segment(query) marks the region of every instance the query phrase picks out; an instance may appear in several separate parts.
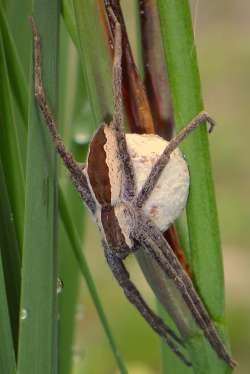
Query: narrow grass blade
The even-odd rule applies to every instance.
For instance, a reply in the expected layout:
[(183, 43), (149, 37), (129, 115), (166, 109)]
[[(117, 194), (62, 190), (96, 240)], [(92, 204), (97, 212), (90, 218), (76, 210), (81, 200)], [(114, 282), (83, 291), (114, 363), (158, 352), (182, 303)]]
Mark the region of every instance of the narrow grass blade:
[(2, 259), (1, 252), (1, 247), (0, 249), (0, 329), (1, 333), (0, 356), (0, 372), (6, 374), (15, 374), (16, 370), (15, 353), (13, 343), (9, 316), (9, 312), (5, 287), (5, 283), (4, 276)]
[(6, 60), (8, 61), (7, 67), (9, 75), (10, 85), (11, 85), (13, 94), (19, 106), (23, 124), (27, 127), (28, 113), (28, 95), (27, 86), (24, 74), (14, 40), (13, 39), (7, 18), (4, 12), (2, 4), (0, 6), (0, 25), (2, 37), (3, 42), (6, 56)]
[[(157, 10), (157, 3), (153, 0), (147, 1), (140, 1), (140, 20), (143, 63), (145, 73), (144, 78), (144, 82), (148, 96), (153, 117), (156, 133), (168, 140), (173, 137), (174, 123), (168, 81), (166, 71), (162, 41), (160, 34), (159, 16)], [(198, 329), (192, 321), (189, 311), (185, 307), (174, 290), (173, 285), (161, 272), (149, 258), (140, 254), (139, 262), (143, 267), (143, 271), (157, 298), (157, 309), (160, 315), (164, 320), (177, 334), (179, 333), (183, 336), (188, 332), (188, 334), (196, 334)], [(178, 358), (169, 349), (161, 339), (161, 353), (162, 373), (168, 372), (168, 368), (174, 368), (175, 374), (180, 374), (183, 372), (192, 372), (192, 368), (188, 370)], [(184, 268), (187, 269), (187, 263), (183, 254), (183, 249), (177, 236), (176, 230), (173, 224), (164, 234), (174, 252), (181, 261)], [(179, 331), (177, 330), (178, 325)]]
[(18, 334), (19, 315), (20, 283), (21, 282), (20, 275), (21, 271), (20, 252), (20, 247), (19, 249), (15, 225), (13, 219), (13, 215), (9, 199), (1, 157), (0, 160), (0, 224), (1, 228), (0, 233), (0, 256), (2, 256), (2, 263), (4, 275), (4, 281), (6, 290), (6, 294), (8, 302), (8, 309), (12, 332), (14, 348), (17, 352)]
[[(58, 342), (58, 369), (60, 374), (67, 374), (71, 372), (74, 352), (74, 340), (76, 323), (75, 319), (79, 292), (80, 274), (78, 265), (75, 260), (73, 252), (61, 219), (59, 221), (59, 239), (58, 243), (60, 248), (59, 255), (59, 277), (63, 282), (64, 286), (62, 292), (59, 297), (59, 307)], [(72, 148), (69, 146), (73, 127), (73, 107), (76, 96), (76, 83), (75, 65), (76, 53), (63, 23), (61, 19), (60, 32), (59, 78), (59, 112), (58, 116), (59, 130), (68, 149), (72, 152)], [(75, 207), (74, 201), (80, 199), (75, 190), (70, 197), (67, 192), (72, 184), (68, 175), (63, 164), (60, 171), (63, 189), (67, 195), (67, 199), (78, 224), (84, 227), (83, 221), (74, 209)], [(79, 203), (80, 207), (83, 208), (83, 204)]]
[(59, 193), (59, 201), (61, 216), (66, 231), (70, 239), (71, 245), (72, 243), (74, 253), (81, 271), (81, 272), (85, 279), (88, 288), (100, 319), (110, 344), (112, 350), (121, 373), (125, 374), (127, 371), (124, 363), (119, 353), (108, 323), (100, 301), (96, 288), (86, 261), (81, 248), (81, 241), (78, 236), (75, 228), (71, 219), (68, 207), (62, 191), (60, 188)]
[[(86, 98), (84, 94), (83, 82), (79, 60), (76, 49), (67, 32), (62, 22), (60, 32), (60, 64), (59, 115), (60, 131), (63, 135), (64, 141), (70, 151), (74, 154), (74, 158), (80, 162), (84, 162), (88, 143), (87, 126), (91, 121), (87, 118), (80, 118), (80, 123), (78, 123), (78, 116), (84, 111)], [(75, 331), (78, 326), (76, 326), (76, 316), (79, 309), (79, 299), (80, 273), (79, 267), (71, 248), (72, 246), (63, 225), (60, 219), (59, 234), (59, 276), (64, 281), (65, 286), (59, 300), (59, 312), (60, 316), (59, 323), (59, 370), (60, 374), (68, 374), (72, 365)], [(74, 224), (79, 236), (83, 239), (85, 209), (80, 197), (76, 192), (63, 166), (61, 171), (62, 187), (71, 213), (74, 218)]]
[[(55, 152), (50, 140), (48, 132), (42, 121), (35, 103), (32, 86), (30, 85), (30, 109), (28, 137), (26, 189), (25, 215), (24, 241), (22, 271), (21, 304), (18, 366), (18, 374), (49, 374), (57, 372), (57, 295), (56, 291), (57, 277), (57, 264), (56, 241), (57, 237), (56, 182), (56, 171)], [(57, 62), (59, 15), (59, 1), (43, 0), (34, 0), (34, 16), (42, 41), (42, 54), (43, 78), (49, 101), (53, 111), (56, 112), (57, 74)]]
[[(205, 126), (196, 130), (181, 146), (187, 157), (190, 172), (191, 184), (187, 211), (187, 215), (190, 243), (192, 254), (192, 269), (196, 287), (212, 317), (224, 336), (224, 296), (223, 273), (218, 224), (210, 160), (206, 130)], [(158, 8), (161, 24), (161, 28), (170, 85), (175, 119), (178, 130), (189, 122), (194, 115), (198, 113), (203, 107), (200, 88), (200, 82), (189, 7), (187, 0), (178, 3), (173, 0), (158, 0)], [(190, 339), (189, 345), (195, 372), (204, 373), (224, 373), (230, 371), (222, 361), (218, 359), (215, 353), (211, 351), (206, 342), (202, 343), (200, 339)], [(192, 350), (197, 351), (192, 356)]]
[(62, 0), (62, 3), (61, 12), (67, 27), (67, 29), (72, 39), (72, 40), (77, 47), (78, 44), (78, 40), (76, 24), (74, 15), (74, 11), (73, 4), (72, 0)]
[[(3, 5), (0, 5), (0, 31), (7, 63), (8, 77), (11, 89), (12, 106), (13, 106), (12, 112), (15, 120), (16, 134), (17, 139), (18, 139), (20, 158), (23, 170), (25, 175), (26, 160), (27, 138), (28, 110), (28, 99), (27, 80), (24, 74), (23, 67), (16, 46), (16, 40), (14, 39), (12, 31), (9, 25), (9, 21), (4, 8)], [(30, 50), (27, 48), (23, 48), (23, 50)]]
[(13, 106), (12, 95), (10, 89), (10, 85), (8, 77), (8, 72), (3, 44), (1, 36), (0, 37), (0, 100), (1, 104), (0, 119), (1, 134), (0, 141), (0, 152), (9, 195), (14, 218), (19, 245), (20, 248), (21, 246), (23, 235), (23, 221), (24, 199), (24, 173), (22, 165), (22, 160), (17, 130), (13, 110)]
[[(163, 341), (161, 343), (161, 372), (166, 374), (170, 372), (171, 369), (174, 370), (174, 374), (189, 374), (193, 373), (193, 372), (192, 368), (189, 368), (183, 365), (183, 364), (176, 356), (173, 352), (172, 353)], [(161, 317), (166, 321), (167, 325), (171, 328), (178, 334), (175, 323), (173, 322), (160, 303), (158, 303), (157, 308)], [(187, 354), (186, 350), (184, 354)]]
[(30, 54), (31, 40), (29, 36), (30, 34), (30, 29), (29, 24), (27, 20), (30, 15), (31, 11), (31, 6), (34, 0), (24, 0), (20, 1), (12, 0), (8, 0), (4, 9), (6, 10), (6, 14), (14, 42), (15, 40), (16, 49), (18, 53), (22, 66), (24, 70), (24, 74), (27, 81), (29, 76)]
[[(79, 50), (81, 65), (83, 70), (84, 78), (87, 88), (92, 110), (94, 121), (97, 127), (109, 115), (111, 115), (113, 110), (111, 76), (112, 78), (112, 63), (111, 56), (109, 52), (108, 39), (106, 35), (106, 27), (107, 27), (104, 14), (104, 3), (100, 1), (93, 2), (92, 0), (86, 0), (83, 2), (80, 0), (73, 0), (77, 30), (77, 34), (79, 42)], [(95, 25), (95, 31), (93, 34), (93, 25)]]

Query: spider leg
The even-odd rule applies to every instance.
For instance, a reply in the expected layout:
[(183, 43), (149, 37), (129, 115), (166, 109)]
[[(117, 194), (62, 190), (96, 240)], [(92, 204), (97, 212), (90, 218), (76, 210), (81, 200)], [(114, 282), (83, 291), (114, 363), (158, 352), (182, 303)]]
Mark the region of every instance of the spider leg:
[(48, 104), (46, 96), (42, 79), (41, 54), (41, 43), (40, 36), (37, 29), (34, 21), (32, 17), (29, 18), (32, 28), (33, 38), (34, 70), (34, 94), (38, 105), (43, 115), (45, 121), (50, 132), (56, 149), (70, 173), (70, 176), (76, 188), (80, 194), (85, 203), (92, 213), (95, 211), (95, 203), (93, 199), (90, 191), (88, 187), (87, 180), (83, 170), (83, 166), (77, 163), (74, 159), (71, 153), (68, 152), (65, 147), (62, 139), (59, 134), (57, 130), (57, 126), (50, 108)]
[(114, 108), (113, 119), (111, 125), (116, 131), (116, 136), (119, 153), (120, 158), (123, 166), (125, 176), (124, 191), (124, 196), (126, 200), (131, 201), (134, 197), (136, 193), (134, 170), (130, 156), (128, 152), (127, 144), (123, 124), (124, 120), (123, 117), (122, 94), (122, 69), (121, 65), (122, 55), (122, 38), (121, 27), (111, 8), (107, 8), (113, 20), (115, 25), (114, 34), (114, 48), (113, 71), (112, 85), (113, 91), (113, 104)]
[(142, 214), (140, 214), (138, 223), (135, 228), (134, 237), (154, 259), (159, 265), (168, 277), (172, 279), (197, 323), (203, 331), (210, 344), (221, 358), (232, 367), (236, 365), (235, 363), (227, 351), (218, 334), (201, 300), (194, 288), (191, 280), (183, 269), (174, 253), (158, 228)]
[(201, 111), (197, 116), (193, 118), (191, 122), (184, 128), (170, 141), (161, 155), (153, 167), (149, 175), (139, 193), (136, 199), (136, 206), (141, 208), (150, 195), (154, 188), (163, 170), (167, 164), (170, 158), (171, 153), (175, 150), (178, 146), (189, 134), (191, 132), (198, 127), (198, 126), (206, 121), (210, 124), (209, 132), (211, 132), (215, 124), (214, 120), (204, 111)]
[(103, 243), (106, 258), (114, 276), (119, 284), (123, 289), (124, 293), (128, 299), (137, 309), (144, 318), (150, 325), (155, 332), (163, 339), (170, 348), (187, 366), (191, 366), (191, 364), (188, 360), (178, 349), (174, 341), (175, 341), (179, 344), (183, 345), (182, 340), (176, 335), (174, 331), (167, 327), (163, 320), (158, 317), (148, 306), (145, 302), (137, 289), (133, 283), (130, 279), (129, 274), (124, 265), (121, 259), (117, 257), (107, 245)]

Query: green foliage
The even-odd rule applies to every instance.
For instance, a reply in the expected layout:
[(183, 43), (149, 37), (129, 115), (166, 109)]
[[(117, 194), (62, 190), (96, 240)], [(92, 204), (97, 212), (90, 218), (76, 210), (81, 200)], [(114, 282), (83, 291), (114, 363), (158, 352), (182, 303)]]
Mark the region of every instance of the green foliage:
[[(35, 103), (31, 80), (30, 99), (30, 106), (27, 147), (27, 157), (25, 203), (24, 234), (22, 265), (22, 276), (19, 337), (18, 370), (19, 374), (30, 373), (57, 373), (57, 296), (56, 289), (58, 264), (56, 247), (57, 235), (56, 172), (56, 164), (54, 148), (50, 141), (49, 135), (39, 116)], [(42, 61), (44, 69), (43, 75), (46, 89), (53, 111), (56, 112), (57, 79), (57, 68), (58, 64), (57, 57), (59, 23), (59, 1), (40, 2), (35, 0), (33, 14), (43, 42), (43, 50)]]
[[(191, 262), (193, 277), (196, 287), (213, 319), (219, 328), (223, 336), (225, 335), (224, 320), (224, 295), (223, 272), (219, 232), (210, 160), (206, 127), (204, 126), (198, 129), (184, 141), (181, 147), (187, 158), (190, 174), (191, 183), (187, 208), (188, 233), (191, 251)], [(187, 0), (177, 4), (174, 0), (158, 0), (158, 4), (164, 48), (175, 119), (177, 130), (181, 128), (203, 109), (198, 68), (189, 7)], [(189, 339), (188, 345), (195, 372), (203, 373), (223, 373), (231, 371), (216, 356), (202, 337), (197, 337)]]
[[(18, 369), (20, 373), (58, 372), (57, 326), (58, 322), (57, 287), (58, 262), (56, 253), (57, 231), (55, 176), (55, 152), (47, 131), (36, 108), (31, 84), (29, 91), (30, 112), (29, 117), (29, 126), (27, 126), (28, 90), (20, 60), (4, 10), (1, 7), (1, 24), (3, 40), (1, 44), (2, 59), (2, 79), (5, 89), (1, 89), (3, 108), (1, 122), (5, 130), (1, 150), (10, 156), (3, 158), (5, 164), (1, 165), (1, 195), (0, 214), (3, 230), (0, 237), (4, 268), (6, 269), (5, 282), (0, 283), (2, 287), (6, 286), (9, 312), (6, 308), (6, 293), (1, 293), (3, 304), (1, 314), (6, 342), (0, 353), (0, 362), (4, 362), (6, 370), (15, 367), (15, 361), (11, 362), (13, 351), (13, 342), (10, 338), (10, 318), (12, 323), (13, 337), (17, 347), (20, 292), (20, 251), (23, 246), (22, 269), (22, 292), (20, 314)], [(59, 12), (58, 1), (45, 5), (41, 1), (35, 1), (33, 13), (42, 39), (43, 76), (50, 103), (55, 114), (58, 70), (57, 54), (58, 46)], [(60, 355), (59, 368), (60, 372), (69, 372), (72, 358), (72, 339), (74, 335), (74, 323), (75, 309), (69, 303), (75, 293), (74, 305), (77, 301), (77, 281), (70, 284), (72, 288), (68, 298), (66, 311), (60, 309), (62, 320), (71, 315), (71, 323), (68, 327), (68, 333), (59, 335), (62, 348), (66, 346), (67, 350)], [(120, 357), (111, 333), (83, 254), (81, 254), (81, 244), (78, 238), (78, 255), (81, 270), (85, 276), (109, 341), (122, 373), (126, 373), (126, 369)], [(75, 142), (75, 152), (81, 152), (80, 159), (84, 159), (83, 134), (86, 145), (89, 137), (89, 126), (79, 133), (79, 126), (86, 117), (86, 111), (81, 111), (80, 99), (76, 101), (74, 112), (76, 142), (80, 141), (80, 147)], [(27, 127), (28, 127), (27, 158), (25, 217), (18, 219), (18, 214), (23, 214), (25, 208), (18, 208), (24, 200), (24, 177), (18, 177), (19, 173), (24, 174), (25, 166), (25, 154), (20, 156), (20, 150), (26, 142)], [(12, 108), (14, 97), (20, 117), (17, 117), (24, 131), (17, 133), (14, 120), (16, 113)], [(71, 206), (79, 206), (79, 198), (75, 201), (76, 195), (68, 191)], [(74, 268), (69, 268), (63, 274), (67, 282)], [(24, 241), (16, 235), (16, 228), (24, 232)], [(74, 250), (75, 244), (70, 234), (67, 242)], [(79, 209), (79, 224), (83, 217), (83, 209)], [(17, 210), (17, 218), (12, 214), (12, 205)], [(72, 229), (73, 225), (68, 216), (67, 223)], [(5, 54), (8, 59), (8, 72), (5, 60)], [(62, 254), (67, 255), (64, 251), (65, 242), (63, 243)], [(87, 121), (91, 128), (92, 120)], [(71, 261), (73, 253), (67, 258)], [(13, 196), (11, 202), (9, 190)], [(68, 94), (68, 86), (64, 91)], [(5, 183), (9, 183), (8, 190)], [(50, 39), (50, 34), (55, 36)], [(13, 179), (18, 178), (14, 183)]]
[(9, 317), (8, 308), (7, 297), (5, 288), (5, 284), (3, 268), (2, 259), (0, 255), (0, 325), (2, 337), (2, 343), (0, 347), (0, 368), (1, 372), (8, 374), (16, 374), (16, 367), (14, 347), (12, 338), (10, 321)]

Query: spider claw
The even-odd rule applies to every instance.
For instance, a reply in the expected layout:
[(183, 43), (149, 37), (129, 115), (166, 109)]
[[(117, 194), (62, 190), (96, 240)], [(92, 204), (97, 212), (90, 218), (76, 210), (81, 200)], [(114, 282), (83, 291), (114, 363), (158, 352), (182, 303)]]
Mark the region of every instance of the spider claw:
[(216, 123), (211, 117), (207, 117), (207, 119), (206, 119), (210, 126), (209, 125), (208, 133), (210, 134), (213, 130), (216, 125)]
[(204, 111), (200, 113), (201, 117), (202, 118), (210, 125), (208, 129), (208, 133), (211, 133), (216, 125), (216, 123), (214, 119), (209, 116), (207, 112)]

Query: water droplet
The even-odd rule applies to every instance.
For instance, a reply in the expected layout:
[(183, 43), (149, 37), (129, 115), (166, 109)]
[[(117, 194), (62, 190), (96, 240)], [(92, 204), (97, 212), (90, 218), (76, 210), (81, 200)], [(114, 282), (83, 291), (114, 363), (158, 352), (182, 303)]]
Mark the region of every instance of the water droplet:
[(84, 308), (83, 304), (77, 304), (76, 309), (76, 311), (75, 316), (76, 320), (80, 321), (83, 320), (84, 316)]
[(57, 278), (57, 290), (56, 288), (57, 294), (60, 294), (62, 291), (64, 286), (63, 281), (59, 278)]
[(75, 143), (76, 143), (80, 145), (84, 145), (88, 143), (89, 141), (89, 135), (86, 133), (82, 132), (78, 132), (74, 135), (74, 139)]
[(140, 13), (141, 14), (143, 15), (145, 12), (144, 10), (141, 10)]
[(182, 156), (183, 154), (183, 158), (186, 162), (187, 161), (187, 157), (186, 154), (183, 153)]
[(14, 221), (14, 217), (12, 213), (10, 216), (10, 221), (13, 222)]
[(76, 346), (73, 346), (72, 349), (72, 356), (75, 363), (77, 363), (84, 359), (85, 355), (85, 353), (84, 349), (80, 348)]
[(25, 308), (21, 309), (20, 314), (20, 320), (26, 320), (28, 316), (28, 314), (27, 309), (23, 309)]

